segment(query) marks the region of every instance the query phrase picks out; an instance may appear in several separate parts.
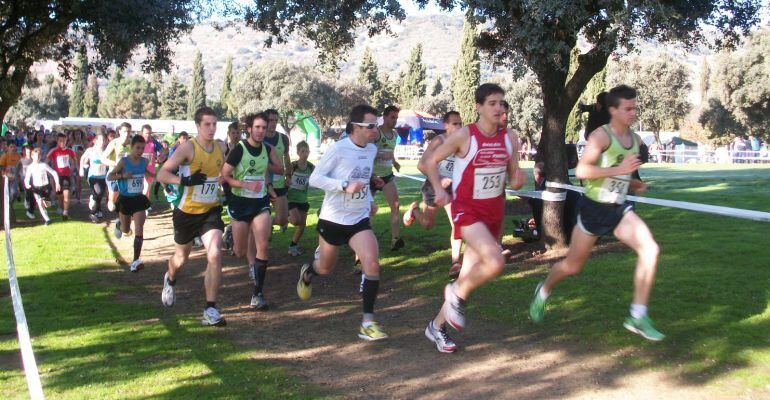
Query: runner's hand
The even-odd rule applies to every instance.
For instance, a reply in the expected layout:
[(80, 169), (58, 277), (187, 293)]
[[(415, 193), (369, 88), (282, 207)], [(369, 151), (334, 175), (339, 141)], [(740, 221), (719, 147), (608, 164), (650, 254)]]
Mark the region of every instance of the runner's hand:
[(371, 219), (377, 213), (378, 209), (378, 207), (376, 203), (375, 202), (371, 202), (370, 217)]
[(641, 194), (645, 192), (647, 188), (647, 184), (641, 181), (636, 179), (631, 179), (629, 187), (629, 191), (634, 193), (635, 194)]
[(434, 187), (435, 194), (435, 198), (434, 202), (435, 202), (437, 206), (442, 207), (450, 203), (451, 199), (449, 195), (445, 189), (443, 188), (439, 188), (438, 190)]
[(180, 180), (180, 186), (193, 186), (202, 185), (206, 180), (207, 176), (200, 171), (197, 172), (189, 176), (182, 177)]
[(278, 198), (278, 197), (272, 186), (268, 186), (268, 193), (270, 197), (271, 200), (274, 200)]
[(444, 177), (446, 178), (441, 178), (441, 186), (445, 189), (449, 188), (451, 186), (452, 182), (453, 181), (449, 178), (448, 178)]
[(56, 192), (61, 192), (61, 188), (60, 185), (57, 184), (56, 187)]
[(361, 191), (364, 187), (366, 185), (362, 182), (358, 181), (351, 181), (353, 182), (349, 182), (349, 183), (345, 190), (346, 193), (351, 194)]
[(623, 160), (616, 168), (618, 169), (620, 174), (630, 174), (635, 171), (640, 167), (642, 163), (637, 154), (627, 154)]
[(381, 189), (385, 185), (384, 181), (381, 177), (377, 176), (376, 175), (373, 179), (374, 187), (378, 189)]
[(515, 190), (519, 189), (526, 183), (527, 177), (523, 170), (519, 168), (520, 169), (517, 169), (513, 178), (510, 182), (510, 186)]

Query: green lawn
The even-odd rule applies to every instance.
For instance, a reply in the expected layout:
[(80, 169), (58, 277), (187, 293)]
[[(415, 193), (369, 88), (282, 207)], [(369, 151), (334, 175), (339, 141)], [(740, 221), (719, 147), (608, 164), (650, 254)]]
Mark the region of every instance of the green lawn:
[[(630, 253), (611, 253), (592, 258), (581, 275), (568, 280), (554, 291), (544, 325), (535, 326), (528, 321), (526, 311), (535, 285), (547, 272), (548, 265), (534, 267), (510, 266), (503, 277), (478, 291), (470, 301), (469, 318), (494, 319), (510, 329), (505, 335), (538, 334), (580, 352), (580, 343), (591, 343), (590, 350), (604, 355), (624, 348), (617, 362), (640, 369), (666, 369), (690, 383), (711, 385), (736, 384), (742, 387), (765, 389), (770, 385), (770, 284), (768, 224), (640, 204), (637, 211), (647, 220), (661, 247), (660, 270), (650, 306), (651, 315), (668, 338), (661, 343), (651, 344), (624, 330), (621, 325), (631, 298), (635, 256)], [(25, 304), (46, 394), (51, 398), (123, 398), (219, 396), (273, 398), (312, 397), (314, 392), (276, 367), (254, 361), (228, 341), (221, 333), (200, 327), (195, 318), (162, 313), (155, 297), (138, 304), (120, 299), (144, 289), (116, 284), (109, 279), (110, 273), (117, 273), (104, 228), (89, 223), (69, 222), (50, 226), (14, 229), (14, 247)], [(647, 196), (770, 211), (770, 167), (761, 166), (644, 166), (642, 176), (651, 184)], [(387, 220), (388, 208), (379, 194), (380, 211), (373, 224), (381, 240), (383, 276), (399, 289), (434, 298), (445, 283), (449, 263), (448, 224), (443, 213), (429, 234), (417, 227), (401, 228), (408, 245), (402, 252), (390, 253)], [(0, 289), (0, 377), (0, 398), (26, 397), (23, 375), (14, 363), (19, 354), (6, 280)], [(403, 211), (412, 200), (419, 199), (419, 183), (399, 178)], [(309, 224), (314, 225), (322, 193), (312, 190)], [(311, 225), (301, 243), (304, 249), (314, 249), (318, 239)], [(275, 235), (271, 246), (284, 250), (291, 235)], [(414, 165), (406, 165), (403, 172), (417, 175)], [(507, 218), (506, 233), (512, 230), (511, 218)]]

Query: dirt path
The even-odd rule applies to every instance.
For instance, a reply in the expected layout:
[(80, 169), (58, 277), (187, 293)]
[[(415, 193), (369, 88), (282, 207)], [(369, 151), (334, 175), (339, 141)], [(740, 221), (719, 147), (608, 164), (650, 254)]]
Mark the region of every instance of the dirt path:
[[(751, 393), (738, 388), (733, 392), (723, 394), (678, 380), (676, 373), (664, 370), (640, 370), (621, 364), (620, 357), (627, 349), (610, 354), (600, 343), (557, 343), (546, 334), (525, 335), (471, 315), (467, 330), (454, 336), (464, 347), (456, 354), (439, 354), (423, 334), (424, 326), (440, 304), (439, 297), (414, 297), (396, 281), (384, 279), (377, 305), (378, 320), (391, 337), (385, 341), (373, 343), (363, 342), (355, 336), (360, 316), (360, 298), (357, 293), (359, 275), (353, 275), (347, 265), (340, 265), (331, 277), (314, 280), (313, 299), (303, 303), (296, 297), (295, 286), (299, 266), (306, 257), (290, 258), (282, 249), (275, 250), (266, 284), (266, 297), (272, 308), (266, 312), (254, 312), (248, 306), (252, 288), (245, 268), (232, 257), (224, 256), (224, 275), (219, 304), (229, 323), (223, 330), (244, 350), (255, 354), (255, 358), (286, 367), (290, 374), (304, 378), (332, 395), (347, 398), (497, 399), (502, 398), (533, 399), (567, 398), (574, 399), (670, 399), (735, 398), (738, 391), (743, 398), (752, 398)], [(148, 297), (157, 297), (159, 313), (186, 313), (197, 320), (203, 303), (202, 276), (205, 261), (201, 251), (195, 251), (191, 262), (178, 276), (177, 304), (173, 310), (164, 310), (160, 303), (161, 279), (173, 247), (170, 212), (152, 214), (145, 229), (145, 269), (138, 274), (111, 274), (146, 288)], [(117, 248), (128, 258), (130, 254), (131, 239), (113, 240)]]

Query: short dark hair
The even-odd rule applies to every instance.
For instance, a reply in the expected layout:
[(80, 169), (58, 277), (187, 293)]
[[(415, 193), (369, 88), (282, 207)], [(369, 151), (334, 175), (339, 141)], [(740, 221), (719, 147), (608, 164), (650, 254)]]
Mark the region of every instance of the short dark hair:
[(382, 116), (386, 116), (393, 112), (399, 113), (400, 112), (400, 108), (391, 105), (384, 108)]
[(505, 91), (499, 85), (492, 83), (484, 83), (477, 88), (475, 92), (475, 103), (478, 104), (484, 104), (484, 103), (488, 96), (495, 94), (499, 94), (504, 95)]
[(271, 109), (266, 109), (263, 113), (268, 116), (272, 115), (279, 116), (279, 112), (275, 109), (269, 108)]
[(252, 127), (255, 120), (260, 119), (264, 120), (267, 124), (268, 118), (268, 116), (266, 112), (261, 112), (263, 113), (252, 113), (247, 115), (244, 119), (244, 123), (246, 128), (248, 129)]
[(359, 122), (357, 123), (363, 122), (364, 115), (368, 114), (372, 114), (376, 116), (380, 116), (379, 115), (378, 111), (374, 108), (366, 104), (362, 104), (356, 106), (351, 109), (349, 116), (349, 122), (354, 123)]
[(57, 140), (61, 138), (65, 138), (66, 139), (67, 137), (68, 136), (63, 133), (58, 133), (57, 136)]
[(301, 148), (305, 148), (309, 150), (310, 148), (309, 144), (304, 140), (302, 140), (296, 144), (296, 148), (298, 152)]
[(510, 106), (508, 102), (506, 100), (502, 100), (501, 103), (507, 112), (508, 111), (510, 110)]
[(140, 132), (141, 131), (145, 130), (143, 129), (147, 129), (151, 132), (152, 132), (152, 128), (151, 125), (147, 124), (146, 124), (142, 125)]
[(458, 111), (452, 110), (447, 112), (443, 115), (442, 120), (443, 122), (447, 122), (453, 115), (459, 117), (461, 120), (461, 115)]
[(603, 91), (596, 96), (596, 103), (600, 104), (602, 107), (606, 108), (607, 102), (606, 104), (608, 92), (604, 91)]
[(620, 85), (611, 89), (607, 95), (606, 99), (607, 107), (612, 107), (616, 108), (620, 105), (621, 99), (630, 100), (637, 98), (637, 91), (633, 88), (629, 86), (625, 85)]
[(183, 131), (179, 133), (178, 137), (183, 137), (181, 136), (188, 137), (189, 139), (189, 134), (185, 131)]
[(125, 127), (128, 128), (129, 132), (132, 130), (131, 124), (127, 122), (122, 122), (118, 127), (118, 129)]
[(237, 130), (239, 129), (238, 122), (237, 121), (230, 123), (228, 126), (228, 130)]
[(131, 140), (131, 146), (132, 146), (137, 143), (146, 143), (146, 141), (143, 136), (139, 135), (134, 135)]
[(217, 115), (215, 111), (210, 107), (205, 106), (197, 109), (194, 115), (194, 120), (196, 125), (200, 125), (201, 121), (202, 123), (202, 118), (207, 115), (216, 117), (217, 119)]

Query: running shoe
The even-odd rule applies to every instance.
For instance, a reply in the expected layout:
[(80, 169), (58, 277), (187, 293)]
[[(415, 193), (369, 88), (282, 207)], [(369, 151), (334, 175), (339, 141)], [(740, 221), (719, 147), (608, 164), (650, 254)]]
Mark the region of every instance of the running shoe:
[(434, 326), (434, 322), (431, 320), (425, 330), (425, 335), (429, 340), (435, 344), (439, 352), (446, 353), (452, 353), (457, 350), (457, 346), (449, 336), (447, 333), (446, 328), (442, 326), (439, 330)]
[(445, 309), (445, 317), (450, 326), (458, 331), (464, 328), (465, 322), (465, 315), (466, 307), (462, 300), (455, 294), (452, 283), (445, 286), (445, 302), (447, 306)]
[(203, 247), (203, 244), (200, 238), (201, 237), (195, 237), (193, 242), (193, 246), (194, 248), (198, 248)]
[(204, 310), (203, 315), (202, 321), (201, 321), (204, 326), (225, 326), (226, 322), (224, 318), (216, 308), (212, 307), (209, 307)]
[(100, 211), (99, 210), (96, 214), (99, 219), (103, 218), (103, 213)]
[(69, 218), (69, 216), (67, 212), (65, 212), (62, 216), (63, 221), (67, 221)]
[(462, 266), (463, 265), (459, 262), (453, 262), (449, 270), (449, 275), (451, 279), (455, 279), (459, 276)]
[(419, 203), (415, 201), (415, 202), (411, 203), (407, 211), (404, 213), (403, 218), (403, 224), (406, 226), (411, 226), (415, 219), (414, 212), (417, 208), (419, 205)]
[(529, 311), (530, 319), (535, 323), (540, 323), (543, 321), (546, 309), (547, 300), (541, 298), (539, 294), (544, 282), (540, 282), (536, 288), (535, 292), (534, 297), (530, 305)]
[(280, 225), (279, 228), (280, 233), (285, 233), (287, 229), (287, 225)]
[(168, 307), (172, 307), (175, 303), (176, 298), (175, 293), (175, 286), (172, 285), (171, 286), (167, 271), (164, 276), (162, 294), (161, 299), (164, 306)]
[(650, 318), (646, 316), (639, 318), (634, 318), (629, 316), (625, 320), (623, 326), (630, 331), (639, 335), (651, 341), (660, 341), (664, 339), (665, 335), (655, 329)]
[(252, 296), (250, 304), (251, 307), (257, 310), (267, 310), (268, 306), (264, 298), (264, 297), (263, 293), (259, 293)]
[(138, 259), (132, 262), (130, 266), (130, 271), (133, 272), (137, 272), (145, 267), (143, 263), (142, 260)]
[(52, 222), (53, 221), (49, 219), (44, 221), (44, 225), (47, 226), (51, 224)]
[(29, 210), (30, 206), (29, 202), (26, 197), (24, 199), (24, 208)]
[(391, 251), (395, 251), (399, 250), (404, 247), (405, 243), (403, 239), (401, 238), (397, 238), (393, 240), (392, 243)]
[(113, 232), (116, 238), (121, 239), (123, 234), (121, 230), (121, 223), (119, 219), (116, 219), (114, 222), (114, 227)]
[(96, 210), (96, 202), (93, 196), (89, 196), (89, 200), (88, 204), (89, 210), (93, 211), (92, 212)]
[(375, 341), (385, 339), (389, 336), (377, 325), (377, 323), (372, 321), (366, 327), (362, 324), (359, 330), (358, 337), (364, 340), (371, 341)]
[(91, 222), (96, 223), (98, 222), (98, 218), (95, 213), (91, 213), (90, 212), (89, 217), (91, 221)]
[(26, 211), (26, 214), (27, 218), (32, 219), (34, 219), (35, 218), (35, 214), (28, 211)]
[(297, 285), (297, 294), (301, 300), (307, 300), (311, 298), (312, 292), (312, 288), (311, 283), (306, 283), (304, 279), (306, 273), (310, 268), (310, 264), (306, 263), (302, 267), (300, 271), (300, 276)]
[(296, 245), (292, 246), (289, 246), (288, 250), (288, 254), (295, 257), (300, 255), (301, 253), (301, 252), (298, 246)]

